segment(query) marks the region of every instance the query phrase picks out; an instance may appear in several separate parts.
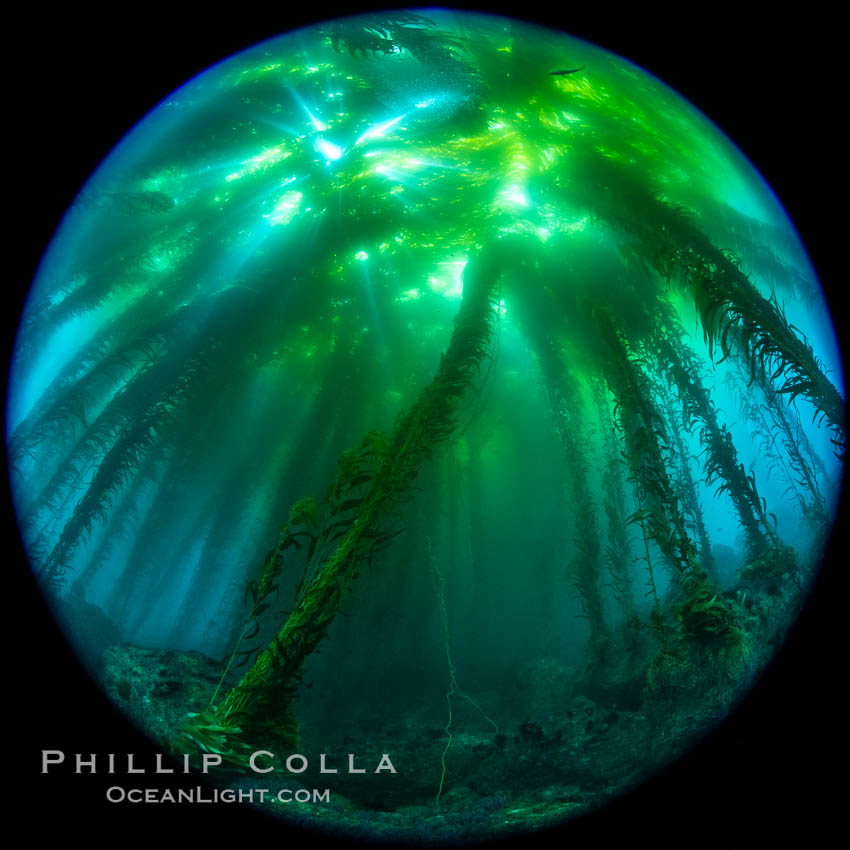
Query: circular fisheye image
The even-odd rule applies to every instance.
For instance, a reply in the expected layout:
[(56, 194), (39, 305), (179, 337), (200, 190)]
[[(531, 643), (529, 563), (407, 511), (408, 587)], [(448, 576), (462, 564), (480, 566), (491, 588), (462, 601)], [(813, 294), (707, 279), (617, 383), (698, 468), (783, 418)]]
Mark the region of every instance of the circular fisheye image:
[[(147, 778), (164, 765), (194, 781), (179, 789), (149, 788), (157, 803), (233, 802), (319, 837), (440, 846), (539, 836), (623, 798), (684, 757), (735, 710), (767, 670), (804, 608), (835, 524), (845, 450), (844, 387), (837, 339), (823, 291), (798, 234), (777, 197), (741, 151), (687, 100), (627, 59), (563, 32), (496, 15), (443, 9), (374, 11), (305, 26), (234, 55), (193, 78), (148, 113), (99, 165), (69, 208), (42, 259), (16, 328), (6, 400), (6, 443), (14, 514), (32, 573), (71, 647), (108, 698), (162, 753)], [(109, 804), (136, 803), (130, 756), (103, 754), (96, 770), (112, 774)], [(45, 772), (75, 755), (45, 750)]]

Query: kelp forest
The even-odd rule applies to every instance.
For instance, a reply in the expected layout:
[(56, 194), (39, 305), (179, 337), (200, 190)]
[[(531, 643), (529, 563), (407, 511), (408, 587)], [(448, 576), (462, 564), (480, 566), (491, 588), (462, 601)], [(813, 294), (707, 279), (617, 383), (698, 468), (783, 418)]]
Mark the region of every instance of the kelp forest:
[[(820, 287), (791, 223), (752, 166), (693, 106), (626, 60), (565, 35), (497, 17), (431, 10), (345, 18), (274, 39), (213, 67), (165, 100), (118, 145), (74, 201), (44, 258), (21, 321), (11, 373), (6, 440), (19, 528), (37, 580), (83, 660), (114, 702), (171, 753), (214, 756), (216, 782), (236, 789), (255, 781), (250, 757), (260, 749), (276, 755), (270, 788), (308, 782), (326, 753), (342, 768), (352, 752), (367, 774), (321, 777), (334, 799), (284, 815), (350, 835), (448, 843), (552, 823), (591, 810), (686, 751), (741, 699), (771, 658), (806, 598), (834, 522), (845, 444), (844, 393), (836, 342)], [(306, 775), (283, 767), (292, 752), (311, 761)]]

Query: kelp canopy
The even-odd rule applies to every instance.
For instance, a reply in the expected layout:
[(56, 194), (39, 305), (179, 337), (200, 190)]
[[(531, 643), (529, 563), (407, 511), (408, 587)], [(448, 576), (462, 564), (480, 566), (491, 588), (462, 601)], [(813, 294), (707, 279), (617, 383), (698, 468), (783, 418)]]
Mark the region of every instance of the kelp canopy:
[[(571, 684), (597, 699), (634, 705), (636, 688), (659, 688), (695, 659), (708, 658), (721, 686), (746, 678), (758, 643), (798, 604), (832, 524), (845, 441), (843, 389), (831, 325), (806, 254), (772, 194), (732, 145), (685, 101), (628, 62), (567, 36), (498, 18), (431, 12), (364, 16), (297, 32), (241, 54), (191, 82), (150, 114), (97, 171), (68, 213), (39, 271), (21, 323), (13, 365), (7, 438), (16, 510), (33, 569), (61, 611), (96, 604), (131, 643), (197, 650), (224, 661), (226, 676), (178, 738), (182, 746), (213, 749), (237, 764), (261, 740), (297, 741), (296, 697), (308, 677), (314, 732), (339, 719), (327, 698), (369, 687), (385, 708), (408, 708), (461, 677), (517, 721), (516, 684), (557, 664), (572, 666)], [(381, 723), (372, 704), (350, 710), (362, 725)], [(563, 709), (569, 699), (555, 688), (548, 698)]]

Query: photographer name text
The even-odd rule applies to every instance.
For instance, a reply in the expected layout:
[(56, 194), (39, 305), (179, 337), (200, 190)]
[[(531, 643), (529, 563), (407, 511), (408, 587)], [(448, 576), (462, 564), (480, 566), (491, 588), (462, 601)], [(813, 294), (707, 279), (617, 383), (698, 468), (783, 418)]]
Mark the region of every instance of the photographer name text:
[[(73, 772), (93, 774), (104, 772), (108, 774), (124, 773), (128, 775), (153, 773), (158, 774), (190, 773), (194, 769), (200, 768), (201, 773), (206, 774), (223, 764), (222, 756), (216, 753), (204, 753), (199, 757), (186, 754), (167, 757), (160, 753), (155, 755), (153, 769), (137, 765), (135, 754), (108, 754), (104, 755), (75, 753), (71, 762), (62, 750), (42, 750), (42, 774), (62, 765), (66, 771), (73, 763)], [(257, 750), (248, 757), (248, 765), (254, 773), (261, 774), (284, 772), (297, 775), (307, 771), (311, 763), (307, 756), (298, 753), (290, 754), (284, 758), (266, 750)], [(397, 773), (388, 754), (384, 753), (377, 762), (362, 767), (357, 754), (347, 754), (347, 759), (340, 767), (329, 754), (318, 754), (318, 773), (323, 774), (333, 774), (346, 773), (351, 775), (388, 772)], [(167, 761), (182, 763), (182, 767), (168, 767)]]

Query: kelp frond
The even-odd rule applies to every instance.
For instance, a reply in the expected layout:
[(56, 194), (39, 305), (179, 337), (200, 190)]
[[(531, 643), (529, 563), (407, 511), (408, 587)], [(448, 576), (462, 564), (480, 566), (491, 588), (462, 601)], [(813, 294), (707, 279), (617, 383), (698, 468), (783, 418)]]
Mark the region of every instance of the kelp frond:
[[(464, 272), (464, 293), (449, 346), (441, 358), (436, 375), (409, 410), (400, 417), (388, 441), (374, 431), (368, 432), (358, 453), (344, 453), (337, 480), (329, 489), (327, 503), (348, 514), (331, 554), (317, 568), (315, 574), (299, 591), (294, 608), (284, 624), (239, 683), (228, 692), (220, 706), (212, 707), (213, 727), (225, 736), (271, 736), (289, 746), (297, 742), (297, 726), (294, 720), (294, 698), (304, 672), (306, 660), (321, 642), (341, 603), (342, 597), (360, 567), (388, 539), (384, 525), (401, 501), (408, 497), (420, 468), (438, 444), (449, 438), (454, 430), (458, 405), (477, 375), (480, 361), (485, 356), (495, 317), (488, 300), (497, 275), (495, 265), (485, 257), (471, 261)], [(314, 520), (321, 513), (312, 502), (299, 501), (289, 519)], [(265, 571), (272, 578), (262, 586), (270, 585), (278, 571), (275, 549)], [(353, 488), (364, 491), (355, 503), (348, 497)], [(289, 530), (282, 532), (284, 549)]]

